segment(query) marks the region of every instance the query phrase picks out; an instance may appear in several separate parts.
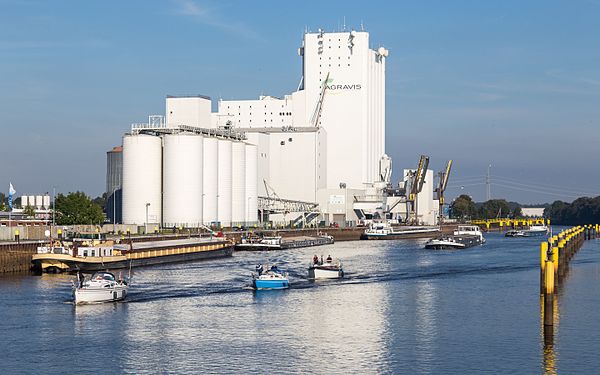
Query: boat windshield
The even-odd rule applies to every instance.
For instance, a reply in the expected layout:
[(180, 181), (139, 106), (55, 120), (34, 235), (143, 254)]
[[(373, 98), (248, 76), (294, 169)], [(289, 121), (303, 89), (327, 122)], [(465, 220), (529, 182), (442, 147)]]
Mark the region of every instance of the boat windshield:
[(106, 272), (102, 272), (100, 273), (96, 273), (93, 275), (91, 279), (94, 280), (100, 281), (101, 280), (111, 281), (115, 281), (115, 278), (113, 274)]

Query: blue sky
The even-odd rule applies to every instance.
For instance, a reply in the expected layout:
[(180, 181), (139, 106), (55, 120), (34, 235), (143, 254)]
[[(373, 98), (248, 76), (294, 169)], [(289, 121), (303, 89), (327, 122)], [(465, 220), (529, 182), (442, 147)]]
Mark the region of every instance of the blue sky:
[(416, 166), (419, 154), (429, 154), (434, 171), (442, 169), (447, 159), (455, 159), (448, 197), (467, 192), (477, 200), (485, 199), (484, 175), (491, 163), (492, 196), (529, 203), (571, 199), (583, 195), (600, 195), (600, 176), (595, 167), (600, 161), (600, 0), (494, 1), (312, 1), (292, 2), (270, 1), (72, 1), (0, 0), (0, 128), (2, 132), (0, 186), (14, 185), (19, 195), (49, 192), (54, 185), (61, 192), (81, 190), (96, 197), (105, 189), (106, 151), (120, 143), (120, 138), (133, 122), (145, 122), (149, 114), (163, 114), (165, 95), (204, 94), (216, 99), (250, 99), (262, 94), (281, 96), (296, 89), (302, 71), (296, 51), (305, 29), (334, 31), (342, 27), (345, 16), (347, 27), (360, 28), (361, 22), (370, 33), (373, 48), (382, 45), (390, 50), (387, 66), (386, 149), (393, 161), (396, 179), (402, 168)]

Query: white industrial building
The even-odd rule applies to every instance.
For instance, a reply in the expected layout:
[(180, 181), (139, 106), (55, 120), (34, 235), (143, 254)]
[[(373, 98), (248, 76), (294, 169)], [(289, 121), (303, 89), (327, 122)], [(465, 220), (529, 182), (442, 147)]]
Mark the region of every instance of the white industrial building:
[[(355, 222), (359, 219), (354, 210), (354, 204), (367, 196), (367, 190), (381, 180), (379, 163), (385, 152), (385, 67), (388, 51), (382, 47), (371, 49), (368, 32), (362, 31), (323, 32), (306, 32), (298, 52), (302, 60), (301, 80), (297, 90), (283, 97), (261, 96), (255, 100), (219, 100), (217, 112), (211, 113), (211, 99), (205, 96), (167, 96), (164, 120), (153, 118), (143, 128), (147, 134), (136, 132), (123, 138), (123, 223), (161, 223), (166, 226), (176, 223), (219, 222), (223, 225), (257, 221), (258, 197), (275, 195), (284, 200), (318, 203), (320, 219), (329, 222)], [(429, 215), (435, 215), (430, 193), (420, 195), (417, 207), (423, 210), (420, 221), (430, 224)], [(243, 135), (234, 139), (223, 136), (229, 133)], [(164, 129), (152, 135), (152, 129)]]

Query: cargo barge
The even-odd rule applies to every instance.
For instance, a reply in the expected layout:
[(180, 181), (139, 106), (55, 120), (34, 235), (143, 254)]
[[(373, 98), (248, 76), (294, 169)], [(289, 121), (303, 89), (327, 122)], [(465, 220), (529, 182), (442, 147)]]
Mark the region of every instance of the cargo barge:
[(365, 230), (361, 238), (362, 239), (370, 240), (399, 239), (415, 238), (432, 237), (437, 235), (441, 232), (441, 228), (438, 226), (393, 226), (386, 222), (377, 222), (371, 224), (369, 228)]
[(55, 243), (50, 246), (38, 247), (38, 253), (32, 256), (33, 269), (45, 272), (68, 272), (81, 271), (88, 272), (102, 270), (147, 266), (168, 263), (199, 260), (231, 256), (234, 248), (234, 242), (225, 238), (187, 238), (172, 240), (130, 243), (126, 244), (113, 244), (109, 242), (101, 243), (89, 243), (82, 246), (75, 245), (71, 247), (65, 246), (61, 243)]
[(334, 244), (334, 237), (327, 235), (322, 235), (315, 237), (304, 236), (300, 237), (290, 237), (282, 238), (281, 236), (247, 237), (243, 237), (240, 243), (236, 244), (235, 249), (239, 251), (248, 250), (279, 250), (295, 248), (318, 246), (330, 244)]

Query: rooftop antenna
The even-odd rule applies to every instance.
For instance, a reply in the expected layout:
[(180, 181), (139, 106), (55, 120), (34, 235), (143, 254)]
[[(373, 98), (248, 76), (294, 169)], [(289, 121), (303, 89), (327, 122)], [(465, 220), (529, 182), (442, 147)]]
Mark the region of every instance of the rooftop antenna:
[(346, 20), (344, 15), (343, 18), (343, 31), (346, 31)]
[(360, 23), (361, 31), (364, 31), (364, 27), (363, 20), (361, 20), (361, 25)]

